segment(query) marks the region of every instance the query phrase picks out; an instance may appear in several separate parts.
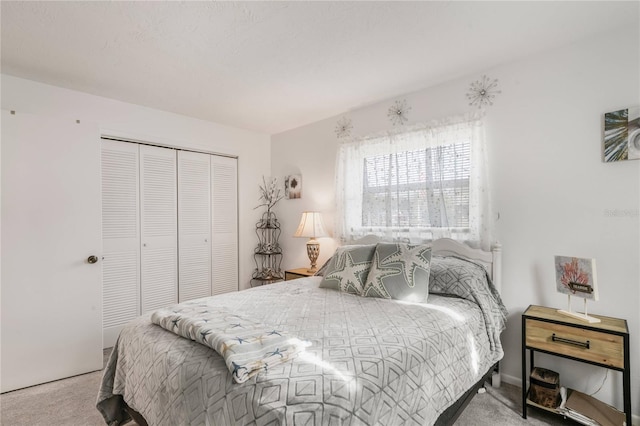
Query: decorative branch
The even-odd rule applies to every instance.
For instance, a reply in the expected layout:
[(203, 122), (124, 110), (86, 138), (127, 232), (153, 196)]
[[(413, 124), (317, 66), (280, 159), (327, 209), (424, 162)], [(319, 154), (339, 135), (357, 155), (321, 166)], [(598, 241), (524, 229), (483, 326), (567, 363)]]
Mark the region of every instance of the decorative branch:
[(259, 186), (260, 195), (259, 200), (263, 202), (254, 208), (255, 209), (265, 206), (269, 212), (275, 205), (279, 201), (285, 196), (280, 195), (280, 189), (277, 183), (277, 178), (272, 178), (268, 185), (263, 175), (263, 184)]

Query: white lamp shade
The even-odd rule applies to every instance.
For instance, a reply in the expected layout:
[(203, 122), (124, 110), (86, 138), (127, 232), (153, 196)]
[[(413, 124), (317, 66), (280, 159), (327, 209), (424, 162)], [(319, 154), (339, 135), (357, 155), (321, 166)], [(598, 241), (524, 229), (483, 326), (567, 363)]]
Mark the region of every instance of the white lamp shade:
[(294, 237), (310, 237), (308, 238), (324, 237), (329, 236), (325, 230), (322, 218), (320, 212), (304, 211), (302, 215), (299, 225), (295, 233), (294, 232)]

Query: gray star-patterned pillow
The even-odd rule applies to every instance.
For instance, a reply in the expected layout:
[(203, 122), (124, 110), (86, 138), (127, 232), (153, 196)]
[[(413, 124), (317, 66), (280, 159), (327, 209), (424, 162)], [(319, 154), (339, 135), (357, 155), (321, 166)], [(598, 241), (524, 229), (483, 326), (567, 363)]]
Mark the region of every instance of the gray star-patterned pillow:
[(360, 246), (347, 246), (339, 247), (331, 259), (326, 266), (320, 288), (330, 288), (358, 295), (362, 295), (364, 286), (371, 267), (371, 261), (377, 245), (362, 245)]
[(375, 297), (400, 300), (420, 303), (426, 301), (429, 293), (429, 278), (431, 258), (431, 247), (426, 245), (418, 245), (383, 243), (379, 243), (376, 247), (371, 268), (364, 289), (363, 295), (367, 297)]

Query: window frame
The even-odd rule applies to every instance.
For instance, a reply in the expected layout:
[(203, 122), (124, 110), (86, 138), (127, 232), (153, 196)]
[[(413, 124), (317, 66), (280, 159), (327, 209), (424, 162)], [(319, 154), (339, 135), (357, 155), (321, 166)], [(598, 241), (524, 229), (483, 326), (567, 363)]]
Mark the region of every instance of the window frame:
[[(484, 125), (481, 114), (469, 114), (464, 116), (454, 117), (431, 123), (365, 137), (339, 141), (336, 163), (336, 217), (334, 234), (343, 243), (349, 243), (370, 235), (389, 241), (428, 242), (438, 238), (449, 237), (468, 244), (473, 247), (489, 247), (493, 228), (484, 141)], [(438, 209), (442, 217), (434, 221), (434, 215), (430, 213), (428, 221), (420, 217), (418, 222), (411, 220), (391, 222), (386, 220), (388, 215), (377, 221), (363, 218), (363, 214), (373, 203), (369, 201), (376, 193), (383, 194), (388, 185), (375, 186), (365, 173), (365, 159), (375, 164), (372, 158), (383, 157), (404, 152), (419, 151), (430, 148), (460, 144), (468, 141), (468, 150), (461, 153), (456, 150), (451, 153), (450, 159), (444, 159), (445, 166), (452, 166), (457, 171), (451, 173), (451, 177), (437, 183), (437, 189), (445, 189), (445, 195), (436, 191), (434, 196), (451, 200), (447, 203), (423, 203), (423, 207), (447, 206)], [(406, 192), (423, 186), (424, 180), (420, 179), (407, 183), (400, 181)], [(447, 177), (447, 171), (437, 170), (437, 177)], [(461, 189), (459, 176), (465, 172)], [(460, 212), (465, 216), (462, 222), (458, 221)], [(462, 197), (464, 204), (457, 201), (454, 197)], [(462, 212), (456, 204), (464, 206)], [(410, 194), (404, 198), (412, 201)], [(407, 207), (406, 214), (413, 214)], [(457, 187), (462, 191), (454, 194)], [(430, 167), (432, 175), (436, 168)], [(392, 186), (397, 184), (397, 180), (391, 182)], [(432, 181), (430, 188), (436, 187)]]

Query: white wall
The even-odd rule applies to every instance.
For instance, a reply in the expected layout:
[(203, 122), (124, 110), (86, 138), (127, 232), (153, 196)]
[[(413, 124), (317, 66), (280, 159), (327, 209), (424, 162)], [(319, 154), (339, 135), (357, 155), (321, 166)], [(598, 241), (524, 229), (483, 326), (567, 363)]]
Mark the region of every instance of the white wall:
[[(627, 319), (631, 335), (632, 405), (634, 414), (640, 413), (640, 266), (640, 160), (606, 164), (601, 161), (602, 116), (605, 112), (640, 104), (640, 38), (637, 28), (629, 28), (486, 70), (489, 77), (498, 78), (502, 93), (487, 111), (486, 122), (494, 211), (501, 216), (496, 222), (496, 237), (504, 247), (503, 298), (509, 312), (508, 327), (503, 336), (506, 354), (501, 368), (506, 380), (520, 385), (521, 314), (530, 303), (563, 308), (567, 299), (555, 292), (554, 254), (596, 258), (601, 301), (592, 304), (590, 312)], [(307, 262), (303, 239), (292, 238), (302, 210), (320, 210), (332, 230), (334, 211), (334, 163), (337, 144), (335, 130), (338, 116), (272, 136), (272, 175), (281, 178), (290, 173), (301, 173), (303, 185), (302, 199), (282, 201), (276, 210), (284, 228), (281, 240), (285, 253), (284, 268), (303, 267)], [(409, 124), (461, 114), (470, 110), (465, 97), (470, 83), (481, 75), (471, 76), (396, 98), (406, 100), (411, 107)], [(538, 354), (538, 364), (559, 371), (562, 384), (589, 392), (596, 391), (606, 370)], [(385, 113), (394, 100), (388, 101), (351, 111), (354, 135), (363, 135), (391, 128)], [(597, 396), (622, 409), (622, 379), (620, 373), (610, 372), (608, 380)], [(333, 240), (322, 239), (320, 261), (326, 259), (336, 246)]]
[(1, 107), (7, 110), (68, 119), (97, 123), (102, 134), (117, 136), (170, 146), (237, 156), (239, 175), (238, 187), (239, 197), (239, 264), (240, 288), (248, 288), (254, 265), (252, 254), (257, 241), (254, 229), (260, 213), (252, 208), (258, 204), (258, 185), (262, 180), (262, 175), (270, 175), (270, 141), (268, 135), (234, 128), (188, 117), (43, 84), (6, 75), (1, 75)]

